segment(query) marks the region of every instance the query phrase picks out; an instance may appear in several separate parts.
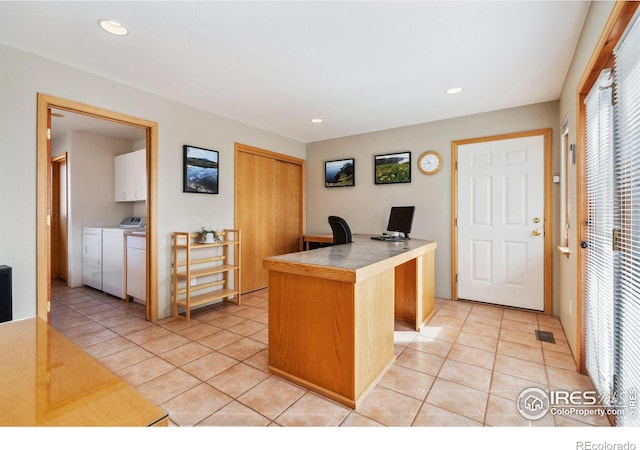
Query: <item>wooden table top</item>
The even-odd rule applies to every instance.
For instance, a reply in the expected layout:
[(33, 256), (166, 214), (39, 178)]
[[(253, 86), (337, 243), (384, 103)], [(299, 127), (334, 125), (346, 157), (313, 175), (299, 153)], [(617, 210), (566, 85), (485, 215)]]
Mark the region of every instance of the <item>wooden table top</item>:
[(372, 240), (370, 235), (353, 235), (353, 243), (320, 248), (310, 251), (304, 251), (264, 258), (263, 265), (264, 269), (293, 273), (297, 273), (330, 279), (355, 282), (381, 270), (400, 264), (414, 258), (419, 255), (436, 249), (437, 245), (435, 241), (412, 239), (404, 241), (380, 241)]
[(168, 413), (150, 401), (97, 360), (39, 318), (29, 318), (0, 324), (0, 426), (144, 426), (167, 425)]

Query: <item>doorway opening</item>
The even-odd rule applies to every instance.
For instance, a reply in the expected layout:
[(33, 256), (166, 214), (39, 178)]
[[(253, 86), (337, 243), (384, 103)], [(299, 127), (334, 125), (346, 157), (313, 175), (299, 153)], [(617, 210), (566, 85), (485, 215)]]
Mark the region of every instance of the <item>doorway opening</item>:
[(68, 283), (68, 212), (69, 208), (68, 203), (68, 178), (67, 153), (65, 152), (53, 157), (52, 158), (52, 196), (51, 200), (52, 204), (51, 235), (51, 275), (52, 279), (59, 279)]
[(157, 296), (157, 239), (156, 232), (157, 208), (156, 204), (157, 188), (157, 123), (92, 106), (43, 94), (38, 94), (37, 121), (37, 278), (37, 316), (50, 323), (52, 260), (52, 234), (59, 231), (53, 229), (52, 222), (59, 219), (54, 215), (52, 168), (54, 163), (51, 157), (51, 111), (56, 110), (130, 126), (143, 131), (146, 152), (147, 198), (145, 213), (147, 225), (146, 240), (146, 271), (147, 275), (146, 286), (146, 320), (156, 321), (158, 313)]

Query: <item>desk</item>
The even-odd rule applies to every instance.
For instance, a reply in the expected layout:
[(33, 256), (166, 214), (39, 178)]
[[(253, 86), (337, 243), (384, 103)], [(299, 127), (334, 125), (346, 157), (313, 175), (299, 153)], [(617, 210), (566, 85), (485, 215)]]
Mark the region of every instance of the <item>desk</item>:
[(273, 373), (351, 407), (355, 408), (394, 360), (394, 318), (410, 321), (417, 330), (434, 314), (434, 258), (436, 243), (432, 241), (414, 240), (399, 242), (374, 241), (364, 235), (355, 235), (353, 243), (265, 258), (263, 265), (269, 272), (269, 370)]
[(58, 426), (168, 426), (168, 414), (141, 394), (102, 364), (41, 319), (32, 318), (0, 324), (0, 353), (2, 360), (0, 367), (0, 426)]
[(317, 235), (305, 235), (303, 238), (305, 251), (310, 249), (310, 243), (319, 243), (324, 244), (329, 243), (329, 244), (333, 243), (333, 234), (321, 234)]

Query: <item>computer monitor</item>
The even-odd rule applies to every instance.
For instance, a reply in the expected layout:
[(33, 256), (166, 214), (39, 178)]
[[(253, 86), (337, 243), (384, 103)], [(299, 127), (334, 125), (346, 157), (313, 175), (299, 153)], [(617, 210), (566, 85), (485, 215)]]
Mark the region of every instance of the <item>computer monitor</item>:
[(409, 234), (411, 232), (415, 206), (395, 206), (391, 208), (388, 225), (387, 226), (387, 231), (404, 233), (404, 239), (408, 240), (410, 239)]

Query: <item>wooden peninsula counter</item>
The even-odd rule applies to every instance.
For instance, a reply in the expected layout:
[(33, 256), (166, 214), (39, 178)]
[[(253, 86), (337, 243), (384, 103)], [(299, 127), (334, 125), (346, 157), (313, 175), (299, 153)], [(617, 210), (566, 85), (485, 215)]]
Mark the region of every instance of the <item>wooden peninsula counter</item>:
[(417, 331), (434, 314), (434, 270), (435, 242), (415, 239), (397, 242), (371, 240), (369, 236), (353, 235), (354, 243), (265, 258), (263, 265), (269, 272), (269, 370), (273, 373), (353, 408), (357, 407), (358, 403), (394, 360), (394, 318), (410, 322)]
[(0, 324), (0, 354), (2, 358), (0, 365), (0, 427), (20, 427), (53, 426), (57, 427), (100, 426), (168, 426), (168, 413), (153, 403), (98, 361), (40, 318), (31, 318)]

